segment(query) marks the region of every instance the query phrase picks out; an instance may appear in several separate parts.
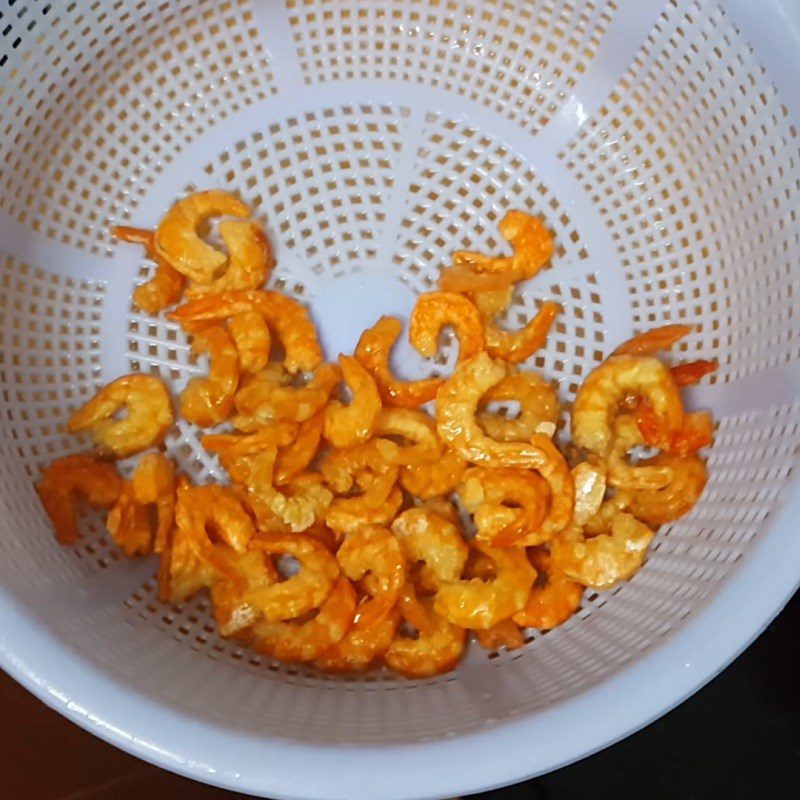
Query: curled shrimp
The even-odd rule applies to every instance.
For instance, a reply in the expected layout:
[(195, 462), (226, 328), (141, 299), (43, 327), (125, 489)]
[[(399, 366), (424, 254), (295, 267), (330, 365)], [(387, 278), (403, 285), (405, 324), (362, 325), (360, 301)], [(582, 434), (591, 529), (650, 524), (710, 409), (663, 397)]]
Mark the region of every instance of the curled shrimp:
[(531, 548), (528, 552), (528, 556), (537, 573), (537, 577), (524, 608), (512, 617), (513, 621), (520, 626), (548, 630), (556, 627), (564, 622), (579, 609), (584, 590), (581, 584), (568, 578), (555, 567), (548, 552), (540, 548)]
[(468, 298), (460, 294), (445, 292), (435, 292), (420, 295), (409, 318), (409, 342), (424, 357), (433, 358), (439, 349), (438, 340), (441, 329), (445, 326), (452, 326), (459, 343), (458, 364), (484, 350), (484, 339), (483, 324), (478, 310)]
[(462, 657), (466, 640), (465, 629), (451, 623), (434, 610), (434, 599), (426, 597), (417, 598), (413, 586), (407, 584), (398, 604), (399, 611), (403, 618), (417, 629), (417, 636), (408, 636), (398, 633), (385, 653), (384, 661), (388, 667), (406, 678), (425, 678), (445, 673), (454, 669)]
[(336, 554), (345, 575), (354, 581), (363, 580), (368, 596), (358, 605), (354, 621), (343, 638), (314, 660), (315, 665), (324, 670), (338, 672), (356, 672), (368, 669), (377, 663), (384, 655), (393, 641), (400, 619), (395, 604), (405, 583), (405, 563), (397, 541), (386, 528), (370, 527), (350, 534)]
[(285, 621), (287, 622), (258, 623), (254, 627), (255, 647), (256, 651), (287, 662), (311, 662), (344, 637), (354, 620), (356, 605), (356, 594), (349, 581), (345, 576), (340, 576), (329, 596), (321, 605), (317, 614), (311, 619), (304, 622)]
[(271, 336), (267, 324), (258, 312), (251, 310), (232, 315), (228, 324), (229, 331), (239, 355), (240, 368), (242, 372), (256, 373), (265, 368), (269, 358), (271, 346)]
[[(70, 416), (66, 429), (72, 433), (89, 430), (98, 449), (119, 458), (127, 457), (159, 444), (173, 421), (172, 407), (166, 387), (157, 377), (144, 375), (127, 375), (106, 385), (90, 400)], [(121, 410), (128, 412), (123, 419), (114, 419)]]
[(486, 434), (479, 425), (476, 414), (481, 398), (508, 375), (508, 367), (502, 361), (494, 361), (484, 352), (457, 367), (452, 374), (444, 383), (437, 396), (436, 419), (439, 435), (446, 445), (460, 454), (465, 460), (482, 466), (503, 467), (515, 467), (539, 469), (545, 465), (549, 455), (540, 447), (541, 437), (535, 443), (523, 442), (498, 442)]
[(153, 552), (160, 553), (166, 549), (175, 514), (175, 492), (176, 488), (174, 464), (170, 459), (159, 453), (149, 453), (142, 456), (133, 474), (131, 481), (135, 498), (141, 504), (152, 504), (156, 511), (156, 528), (153, 543)]
[(245, 379), (235, 398), (236, 407), (239, 414), (237, 426), (245, 419), (258, 426), (277, 420), (289, 420), (297, 422), (304, 422), (319, 412), (326, 406), (333, 390), (341, 379), (340, 369), (335, 364), (323, 363), (315, 368), (307, 382), (300, 384), (297, 380), (287, 383), (286, 376), (275, 370), (265, 370)]
[[(378, 414), (373, 431), (377, 445), (387, 460), (399, 465), (415, 465), (430, 462), (439, 458), (442, 452), (442, 446), (437, 435), (434, 421), (426, 412), (416, 409), (384, 408)], [(395, 439), (400, 439), (402, 443), (398, 444)], [(382, 437), (393, 437), (388, 439)]]
[(546, 481), (533, 471), (509, 468), (491, 469), (474, 467), (467, 471), (459, 491), (459, 497), (463, 506), (473, 517), (477, 529), (476, 539), (492, 543), (501, 535), (514, 543), (516, 539), (533, 534), (540, 529), (547, 514), (550, 503), (550, 495)]
[(652, 527), (674, 521), (689, 512), (699, 499), (702, 494), (708, 479), (705, 463), (695, 454), (679, 457), (661, 454), (644, 463), (654, 468), (668, 469), (671, 477), (670, 481), (661, 487), (647, 488), (631, 492), (629, 510), (636, 517)]
[(550, 544), (552, 566), (570, 579), (596, 590), (608, 589), (630, 578), (641, 568), (654, 534), (648, 526), (629, 513), (617, 512), (610, 517), (609, 531), (587, 538), (581, 528), (572, 526), (554, 538)]
[(496, 549), (477, 541), (472, 546), (494, 562), (495, 574), (491, 580), (485, 581), (479, 578), (442, 582), (435, 597), (434, 609), (454, 624), (465, 628), (478, 629), (490, 628), (521, 610), (525, 605), (536, 574), (522, 548)]
[[(289, 525), (293, 532), (301, 532), (324, 519), (333, 499), (333, 495), (323, 482), (322, 476), (315, 473), (304, 473), (292, 479), (280, 492), (276, 488), (262, 487), (259, 492), (267, 499), (270, 509)], [(257, 494), (259, 489), (255, 487)]]
[(210, 361), (209, 374), (205, 377), (196, 377), (191, 379), (181, 394), (179, 400), (181, 414), (187, 420), (201, 427), (211, 427), (227, 419), (233, 407), (234, 397), (239, 381), (239, 355), (233, 340), (227, 330), (221, 326), (213, 326), (197, 333), (192, 343), (192, 352), (196, 355), (207, 352)]
[(614, 435), (606, 462), (608, 486), (630, 490), (639, 489), (658, 489), (668, 484), (672, 478), (670, 467), (648, 464), (629, 464), (628, 457), (630, 451), (645, 444), (633, 415), (622, 414), (615, 418), (613, 425)]
[(623, 343), (614, 351), (614, 355), (652, 355), (659, 351), (671, 348), (677, 342), (693, 331), (691, 326), (679, 324), (671, 324), (652, 329), (637, 335)]
[(339, 495), (347, 495), (357, 486), (360, 496), (345, 499), (354, 501), (353, 505), (362, 501), (370, 508), (378, 508), (385, 502), (395, 484), (398, 474), (398, 467), (384, 458), (375, 442), (366, 442), (350, 448), (331, 450), (325, 456), (320, 466), (320, 470), (327, 484)]
[(116, 226), (111, 229), (112, 235), (119, 240), (143, 245), (148, 258), (156, 264), (153, 276), (146, 282), (136, 287), (133, 293), (133, 301), (135, 306), (144, 312), (155, 315), (165, 308), (177, 302), (182, 296), (185, 280), (183, 275), (155, 253), (154, 236), (152, 231), (126, 226)]
[(486, 404), (513, 401), (519, 403), (519, 413), (516, 418), (511, 419), (486, 411), (479, 413), (477, 417), (479, 423), (488, 436), (500, 442), (527, 441), (543, 424), (555, 426), (559, 419), (560, 407), (557, 395), (552, 385), (537, 373), (529, 371), (508, 374), (481, 397), (480, 406), (485, 408)]
[(714, 422), (709, 412), (693, 412), (684, 415), (681, 426), (676, 429), (669, 428), (658, 414), (650, 400), (639, 397), (634, 404), (634, 414), (638, 428), (644, 441), (648, 445), (678, 456), (685, 456), (711, 444), (713, 438)]
[(301, 304), (278, 292), (263, 290), (237, 290), (205, 295), (181, 306), (169, 315), (169, 319), (177, 322), (190, 332), (213, 323), (222, 321), (246, 311), (255, 311), (260, 314), (280, 342), (285, 352), (284, 364), (291, 374), (312, 370), (322, 362), (322, 352), (315, 328), (306, 310)]
[(212, 217), (221, 216), (232, 216), (242, 218), (249, 216), (249, 208), (232, 195), (217, 189), (192, 194), (174, 204), (164, 216), (156, 229), (154, 236), (155, 252), (163, 258), (175, 269), (196, 282), (208, 284), (221, 272), (228, 260), (225, 254), (203, 241), (198, 234), (198, 229)]
[(289, 444), (282, 446), (278, 451), (275, 466), (275, 473), (274, 482), (276, 486), (281, 486), (286, 484), (306, 470), (314, 459), (317, 453), (322, 435), (324, 420), (324, 412), (319, 412), (303, 422), (299, 426), (296, 438)]
[[(513, 255), (503, 257), (491, 257), (468, 251), (456, 251), (453, 256), (453, 266), (441, 274), (440, 285), (451, 285), (468, 275), (501, 277), (505, 279), (505, 285), (533, 277), (550, 259), (554, 251), (554, 243), (551, 235), (539, 219), (521, 211), (513, 210), (507, 212), (498, 225), (498, 229), (502, 237), (512, 246)], [(485, 281), (481, 287), (489, 288), (490, 284)], [(495, 288), (501, 289), (502, 285)]]
[(54, 460), (43, 473), (37, 489), (42, 504), (53, 525), (57, 541), (63, 545), (74, 544), (80, 537), (77, 518), (77, 495), (81, 495), (92, 508), (110, 508), (117, 502), (122, 488), (122, 481), (113, 465), (89, 455), (71, 455)]
[(255, 607), (266, 622), (278, 622), (296, 618), (321, 606), (330, 595), (340, 575), (340, 569), (336, 559), (325, 546), (315, 539), (299, 533), (281, 534), (258, 533), (251, 541), (251, 548), (275, 556), (291, 556), (300, 563), (300, 571), (284, 580), (246, 594), (247, 601)]
[(439, 378), (431, 378), (413, 381), (404, 381), (395, 377), (389, 365), (390, 353), (402, 330), (401, 320), (388, 316), (382, 316), (375, 325), (362, 333), (354, 353), (355, 357), (371, 374), (375, 380), (384, 403), (405, 408), (416, 408), (424, 403), (434, 399), (441, 383)]
[(369, 439), (373, 432), (378, 415), (382, 407), (381, 399), (375, 382), (370, 373), (353, 357), (340, 355), (339, 362), (343, 379), (350, 389), (352, 396), (351, 402), (346, 406), (338, 400), (332, 400), (325, 411), (324, 436), (335, 447), (349, 447)]
[(407, 465), (400, 468), (399, 481), (402, 487), (408, 492), (422, 500), (428, 500), (449, 494), (457, 489), (467, 468), (467, 463), (457, 452), (447, 450), (441, 457), (424, 463)]
[(656, 359), (648, 356), (616, 355), (608, 358), (589, 375), (579, 389), (573, 405), (572, 416), (572, 437), (576, 445), (604, 458), (608, 453), (613, 439), (613, 420), (622, 402), (630, 396), (646, 399), (652, 406), (660, 427), (670, 434), (681, 430), (684, 418), (683, 405), (677, 388), (666, 367)]
[(220, 223), (218, 227), (219, 233), (229, 253), (227, 266), (223, 274), (210, 283), (197, 283), (188, 290), (187, 294), (190, 298), (197, 297), (210, 292), (221, 292), (231, 290), (240, 290), (257, 289), (262, 287), (275, 263), (269, 241), (258, 223), (251, 221), (241, 221), (227, 220)]
[(559, 305), (550, 301), (545, 301), (535, 316), (523, 327), (514, 331), (509, 331), (501, 328), (488, 320), (484, 321), (484, 331), (486, 350), (492, 357), (501, 358), (507, 362), (516, 364), (526, 360), (538, 350), (544, 346), (548, 334), (557, 314), (561, 310)]
[(363, 497), (338, 497), (333, 499), (325, 515), (325, 524), (330, 528), (340, 534), (351, 534), (368, 525), (384, 525), (390, 523), (396, 515), (403, 501), (402, 492), (395, 486), (381, 505), (373, 508), (368, 505)]

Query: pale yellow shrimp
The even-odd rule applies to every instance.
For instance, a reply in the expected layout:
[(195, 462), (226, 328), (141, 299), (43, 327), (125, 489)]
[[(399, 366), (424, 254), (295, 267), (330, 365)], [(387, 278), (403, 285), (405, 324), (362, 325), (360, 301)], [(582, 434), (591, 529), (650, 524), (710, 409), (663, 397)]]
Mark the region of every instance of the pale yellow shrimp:
[(447, 581), (456, 581), (460, 578), (467, 560), (469, 549), (461, 534), (459, 527), (451, 520), (444, 517), (425, 507), (407, 509), (395, 519), (392, 525), (392, 530), (399, 542), (405, 556), (409, 563), (421, 562), (427, 565), (433, 578), (438, 582)]
[(113, 465), (89, 455), (71, 455), (54, 460), (44, 471), (37, 489), (42, 504), (53, 525), (57, 541), (63, 545), (74, 544), (80, 537), (77, 518), (76, 496), (80, 494), (92, 508), (110, 508), (117, 502), (122, 488), (122, 481)]
[(133, 474), (131, 481), (135, 498), (139, 503), (147, 505), (152, 504), (156, 511), (156, 527), (153, 543), (153, 552), (160, 553), (166, 549), (175, 514), (176, 486), (174, 465), (172, 460), (159, 453), (149, 453), (142, 456)]
[(221, 216), (247, 217), (250, 213), (249, 207), (230, 194), (216, 189), (192, 194), (174, 204), (161, 220), (154, 234), (155, 252), (163, 258), (175, 269), (196, 282), (208, 284), (221, 272), (228, 260), (227, 256), (202, 240), (197, 230), (212, 217)]
[(218, 227), (220, 236), (229, 253), (227, 266), (223, 274), (210, 283), (196, 283), (187, 292), (188, 298), (197, 297), (210, 292), (257, 289), (262, 287), (275, 263), (270, 243), (260, 225), (252, 221), (241, 221), (227, 220), (220, 223)]
[(574, 488), (573, 524), (580, 526), (586, 525), (599, 511), (605, 496), (607, 486), (605, 466), (582, 461), (572, 469), (572, 473)]
[(325, 456), (320, 465), (320, 470), (327, 484), (339, 495), (347, 495), (357, 486), (360, 493), (359, 498), (349, 497), (348, 501), (362, 498), (367, 507), (376, 508), (384, 503), (394, 486), (398, 476), (398, 467), (384, 458), (375, 442), (366, 442), (349, 448), (330, 450)]
[(576, 445), (601, 457), (607, 456), (613, 439), (613, 419), (617, 414), (621, 403), (629, 397), (639, 397), (649, 402), (663, 429), (670, 433), (680, 431), (684, 416), (683, 406), (678, 389), (667, 368), (657, 359), (645, 356), (625, 355), (616, 355), (610, 357), (593, 371), (579, 388), (572, 410), (572, 438)]
[(496, 549), (480, 542), (474, 542), (473, 547), (494, 562), (496, 573), (493, 579), (484, 581), (479, 578), (442, 582), (435, 597), (434, 609), (454, 624), (465, 628), (478, 629), (489, 628), (524, 608), (536, 575), (535, 571), (522, 548)]
[(250, 551), (243, 553), (228, 553), (227, 558), (230, 570), (236, 578), (222, 578), (214, 581), (210, 587), (210, 593), (214, 615), (220, 634), (224, 636), (235, 636), (248, 640), (253, 625), (260, 617), (260, 611), (249, 601), (248, 597), (252, 592), (275, 584), (278, 579), (277, 570), (267, 554), (257, 551)]
[(524, 326), (517, 330), (511, 331), (500, 328), (488, 319), (484, 321), (484, 331), (486, 351), (494, 358), (501, 358), (510, 363), (518, 364), (528, 359), (538, 350), (544, 346), (548, 334), (557, 314), (561, 310), (559, 305), (549, 301), (545, 301), (535, 316)]
[(271, 336), (267, 325), (262, 315), (252, 310), (242, 312), (231, 317), (228, 325), (230, 334), (234, 342), (239, 355), (240, 367), (242, 372), (256, 373), (265, 368), (269, 358), (271, 347)]
[(440, 457), (430, 461), (401, 467), (399, 478), (401, 486), (408, 492), (422, 500), (428, 500), (449, 494), (456, 490), (462, 479), (467, 467), (467, 463), (458, 453), (448, 450)]
[(510, 285), (505, 288), (493, 291), (478, 291), (468, 294), (479, 311), (483, 318), (493, 319), (506, 310), (507, 310), (513, 297), (514, 286)]
[(239, 414), (236, 425), (241, 425), (244, 418), (259, 426), (278, 420), (288, 420), (296, 422), (304, 422), (322, 410), (328, 402), (332, 392), (341, 379), (341, 371), (337, 365), (322, 362), (312, 373), (309, 380), (303, 384), (294, 381), (288, 385), (280, 373), (273, 369), (263, 371), (245, 379), (235, 398), (236, 407)]
[(493, 469), (474, 467), (466, 472), (459, 490), (459, 497), (463, 506), (474, 518), (477, 539), (491, 543), (499, 536), (505, 536), (514, 544), (516, 539), (527, 536), (540, 529), (547, 515), (550, 504), (550, 494), (546, 481), (533, 471), (510, 468), (499, 468)]
[(483, 324), (478, 310), (468, 298), (460, 294), (445, 292), (435, 292), (420, 295), (409, 318), (409, 340), (413, 347), (424, 357), (431, 358), (435, 356), (439, 348), (438, 342), (441, 329), (446, 326), (452, 326), (459, 344), (458, 364), (465, 361), (484, 349), (484, 339)]
[(177, 302), (182, 296), (185, 280), (183, 275), (155, 253), (154, 236), (153, 231), (125, 226), (116, 226), (111, 229), (112, 236), (122, 241), (140, 244), (144, 247), (147, 257), (155, 262), (156, 267), (153, 276), (146, 282), (136, 287), (133, 293), (133, 301), (135, 306), (146, 313), (155, 315), (165, 308)]
[(289, 555), (300, 563), (300, 572), (284, 580), (249, 593), (246, 598), (260, 613), (265, 622), (278, 622), (296, 618), (321, 606), (331, 593), (340, 575), (340, 569), (336, 559), (325, 546), (315, 539), (299, 533), (283, 534), (258, 533), (251, 541), (251, 548), (274, 556)]
[(430, 598), (417, 598), (412, 587), (408, 583), (398, 606), (400, 613), (419, 633), (415, 636), (397, 635), (384, 655), (385, 664), (391, 669), (407, 678), (426, 678), (441, 674), (455, 669), (463, 654), (466, 641), (465, 629), (453, 624), (434, 610), (434, 600)]
[(278, 451), (275, 466), (275, 475), (274, 482), (276, 486), (282, 486), (288, 483), (306, 470), (315, 458), (318, 451), (322, 435), (325, 414), (321, 411), (300, 424), (296, 438), (290, 443), (281, 447)]
[(333, 494), (324, 484), (322, 476), (316, 473), (301, 473), (280, 490), (267, 486), (250, 486), (251, 490), (262, 495), (267, 501), (271, 510), (281, 518), (295, 532), (300, 532), (325, 519), (333, 500)]
[(437, 395), (436, 420), (440, 437), (452, 449), (456, 451), (466, 460), (479, 465), (497, 467), (517, 467), (538, 469), (545, 465), (548, 456), (538, 445), (525, 442), (498, 442), (486, 434), (480, 426), (475, 415), (482, 397), (508, 375), (508, 367), (502, 361), (494, 361), (484, 352), (474, 358), (456, 367), (453, 373), (445, 382)]
[(510, 419), (495, 413), (483, 411), (477, 415), (478, 422), (487, 435), (499, 442), (526, 441), (544, 425), (554, 428), (559, 419), (560, 407), (556, 391), (550, 383), (537, 373), (529, 371), (524, 371), (510, 374), (503, 378), (481, 397), (479, 407), (484, 408), (487, 404), (514, 401), (519, 404), (519, 413), (515, 418)]
[(209, 374), (205, 377), (196, 377), (191, 379), (181, 394), (179, 400), (181, 414), (187, 420), (201, 427), (211, 427), (224, 421), (230, 416), (239, 379), (239, 355), (233, 340), (227, 330), (221, 326), (214, 326), (197, 332), (192, 343), (192, 352), (196, 355), (204, 353), (209, 354)]
[(333, 530), (340, 534), (350, 534), (355, 532), (366, 525), (384, 525), (390, 523), (396, 515), (403, 501), (402, 492), (395, 486), (381, 505), (375, 508), (369, 507), (363, 497), (350, 498), (346, 497), (340, 497), (333, 499), (325, 515), (325, 524)]
[(363, 366), (370, 371), (377, 385), (384, 403), (405, 408), (416, 408), (424, 403), (434, 399), (442, 381), (436, 377), (413, 381), (400, 380), (394, 375), (389, 364), (390, 353), (402, 330), (401, 320), (388, 316), (382, 316), (374, 326), (364, 331), (359, 340), (354, 355)]
[(636, 464), (629, 463), (628, 457), (631, 450), (644, 445), (644, 440), (634, 417), (628, 414), (621, 414), (615, 418), (613, 425), (613, 437), (606, 461), (608, 486), (629, 490), (644, 489), (659, 489), (669, 484), (672, 479), (672, 472), (670, 467), (641, 462)]
[[(378, 446), (387, 460), (399, 465), (414, 465), (432, 462), (442, 455), (442, 445), (437, 435), (434, 421), (426, 412), (416, 409), (392, 408), (383, 408), (377, 416), (373, 431)], [(392, 440), (397, 438), (403, 440), (402, 445)], [(382, 437), (393, 437), (388, 439)]]
[(215, 322), (220, 322), (245, 311), (255, 311), (262, 316), (281, 344), (285, 352), (285, 367), (291, 373), (314, 370), (322, 361), (322, 352), (315, 328), (305, 308), (298, 302), (278, 292), (263, 290), (238, 290), (206, 295), (181, 306), (169, 315), (169, 319), (177, 322), (191, 332)]
[(674, 521), (689, 512), (703, 493), (708, 477), (704, 461), (696, 455), (681, 457), (661, 454), (643, 463), (643, 468), (669, 469), (671, 480), (662, 487), (631, 491), (629, 510), (636, 517), (649, 525), (656, 526)]
[(337, 400), (332, 400), (325, 411), (324, 436), (335, 447), (349, 447), (365, 441), (372, 435), (378, 415), (382, 407), (381, 399), (375, 381), (369, 372), (354, 357), (339, 355), (339, 362), (343, 379), (352, 393), (352, 399), (347, 406)]
[[(107, 384), (90, 400), (70, 416), (66, 429), (72, 433), (90, 431), (97, 448), (118, 458), (127, 457), (159, 444), (173, 421), (173, 413), (169, 394), (163, 382), (154, 376), (142, 375), (127, 375)], [(127, 414), (123, 419), (116, 419), (115, 415), (124, 410)]]
[(569, 579), (555, 567), (548, 552), (541, 548), (531, 548), (528, 552), (528, 556), (537, 573), (537, 577), (524, 608), (512, 617), (513, 621), (520, 626), (548, 630), (556, 627), (566, 621), (579, 609), (584, 590), (581, 584)]
[(654, 534), (648, 526), (630, 514), (617, 511), (611, 518), (608, 532), (586, 538), (580, 527), (572, 526), (555, 537), (550, 544), (553, 567), (572, 580), (597, 590), (609, 589), (621, 582), (630, 579), (642, 566)]
[(109, 512), (106, 522), (106, 526), (113, 540), (123, 551), (127, 557), (144, 556), (150, 554), (153, 549), (153, 531), (151, 525), (149, 510), (145, 504), (137, 501), (131, 482), (126, 482), (123, 486), (117, 501)]
[(322, 603), (316, 616), (304, 622), (285, 622), (259, 623), (254, 626), (254, 647), (256, 651), (287, 662), (309, 662), (320, 656), (332, 646), (342, 640), (354, 621), (356, 606), (356, 594), (347, 577), (340, 576), (328, 598)]
[[(498, 226), (499, 233), (512, 246), (513, 256), (491, 257), (468, 251), (456, 251), (453, 255), (453, 266), (441, 274), (440, 288), (461, 291), (470, 286), (475, 290), (498, 290), (509, 284), (533, 277), (550, 259), (554, 251), (554, 243), (551, 235), (540, 220), (522, 211), (512, 210), (507, 212)], [(505, 284), (498, 285), (479, 278), (503, 279)], [(474, 281), (469, 283), (470, 276)]]

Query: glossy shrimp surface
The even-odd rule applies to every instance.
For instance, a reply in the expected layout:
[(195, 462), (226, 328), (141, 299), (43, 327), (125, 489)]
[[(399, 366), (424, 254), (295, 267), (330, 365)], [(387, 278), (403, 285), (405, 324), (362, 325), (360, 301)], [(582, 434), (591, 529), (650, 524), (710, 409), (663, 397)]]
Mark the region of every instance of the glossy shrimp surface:
[(541, 548), (531, 548), (528, 552), (528, 556), (537, 573), (537, 577), (524, 608), (513, 616), (513, 621), (520, 626), (547, 630), (558, 626), (568, 619), (579, 609), (584, 590), (581, 584), (568, 578), (555, 567), (548, 552)]
[(468, 298), (460, 294), (445, 292), (433, 292), (419, 296), (409, 319), (409, 339), (413, 347), (424, 357), (433, 358), (439, 350), (439, 335), (443, 327), (451, 326), (459, 343), (459, 364), (485, 349), (483, 324), (478, 310)]
[(347, 406), (337, 400), (333, 400), (329, 403), (325, 413), (324, 428), (324, 436), (334, 447), (349, 447), (365, 441), (372, 435), (382, 404), (376, 383), (370, 374), (354, 357), (340, 356), (339, 361), (343, 379), (352, 393), (352, 399)]
[[(144, 375), (128, 375), (107, 384), (90, 400), (70, 416), (66, 427), (70, 433), (89, 431), (98, 449), (115, 457), (122, 458), (135, 454), (160, 443), (173, 421), (172, 405), (165, 385), (156, 377)], [(126, 413), (123, 419), (114, 418), (121, 412)]]

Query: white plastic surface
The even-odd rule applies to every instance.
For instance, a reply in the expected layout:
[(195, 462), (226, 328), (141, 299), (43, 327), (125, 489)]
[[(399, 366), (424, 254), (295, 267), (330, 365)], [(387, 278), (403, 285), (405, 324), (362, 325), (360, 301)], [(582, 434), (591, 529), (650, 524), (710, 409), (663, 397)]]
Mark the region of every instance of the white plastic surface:
[[(134, 0), (64, 3), (18, 0), (0, 18), (0, 488), (0, 656), (3, 666), (52, 705), (103, 737), (149, 760), (208, 782), (274, 797), (412, 798), (462, 794), (545, 771), (607, 744), (673, 706), (731, 659), (781, 607), (800, 578), (797, 466), (800, 431), (800, 322), (798, 316), (800, 53), (798, 14), (792, 2), (617, 0), (502, 2), (315, 0), (148, 3)], [(310, 304), (329, 356), (351, 349), (362, 329), (383, 313), (406, 313), (456, 248), (497, 250), (496, 222), (508, 208), (525, 208), (544, 217), (558, 240), (553, 264), (517, 293), (507, 322), (521, 324), (549, 297), (565, 308), (545, 349), (532, 363), (558, 382), (565, 402), (592, 367), (631, 332), (666, 322), (692, 322), (698, 329), (682, 346), (684, 357), (718, 357), (721, 369), (692, 393), (692, 403), (718, 411), (719, 429), (709, 458), (710, 486), (690, 516), (660, 531), (647, 564), (633, 581), (610, 593), (587, 595), (579, 615), (549, 634), (532, 631), (524, 649), (491, 657), (475, 650), (455, 674), (416, 683), (381, 674), (342, 680), (275, 663), (216, 636), (203, 598), (172, 608), (155, 602), (151, 565), (121, 560), (95, 517), (74, 549), (57, 547), (32, 487), (42, 465), (87, 443), (62, 433), (67, 413), (103, 383), (130, 370), (154, 371), (177, 387), (200, 370), (176, 326), (132, 310), (131, 290), (150, 270), (133, 247), (115, 247), (107, 232), (111, 223), (151, 225), (181, 192), (209, 186), (236, 190), (265, 223), (279, 260), (270, 284)], [(219, 468), (183, 422), (168, 439), (167, 450), (197, 481), (219, 478)], [(450, 369), (454, 353), (449, 345), (435, 364), (401, 351), (398, 367), (410, 377)]]

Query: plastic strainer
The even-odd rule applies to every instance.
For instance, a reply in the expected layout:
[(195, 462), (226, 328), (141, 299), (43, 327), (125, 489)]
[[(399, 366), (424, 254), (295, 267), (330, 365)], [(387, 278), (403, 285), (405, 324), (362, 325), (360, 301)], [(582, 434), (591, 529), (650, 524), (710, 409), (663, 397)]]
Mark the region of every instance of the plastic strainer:
[[(795, 1), (547, 0), (460, 3), (453, 0), (287, 0), (286, 4), (245, 0), (84, 0), (8, 0), (0, 13), (2, 185), (0, 192), (0, 654), (5, 669), (71, 720), (143, 758), (204, 781), (277, 798), (421, 798), (468, 792), (546, 771), (608, 744), (666, 711), (714, 674), (760, 631), (793, 591), (800, 576), (798, 461), (800, 403), (799, 237), (800, 12)], [(683, 357), (719, 358), (720, 368), (692, 397), (719, 415), (708, 489), (690, 516), (660, 530), (647, 565), (632, 581), (609, 593), (588, 594), (577, 617), (510, 654), (472, 652), (457, 673), (414, 683), (383, 674), (341, 680), (271, 662), (216, 636), (204, 598), (171, 608), (155, 602), (152, 565), (121, 560), (96, 519), (74, 549), (57, 547), (32, 485), (44, 463), (88, 444), (62, 433), (67, 413), (107, 381), (130, 370), (157, 373), (178, 387), (199, 371), (178, 328), (131, 309), (131, 290), (149, 271), (132, 247), (115, 248), (107, 229), (113, 221), (152, 225), (177, 195), (196, 187), (236, 190), (267, 224), (279, 261), (270, 283), (310, 304), (330, 355), (351, 350), (359, 333), (383, 312), (407, 313), (455, 248), (498, 251), (496, 223), (507, 208), (527, 208), (544, 217), (558, 239), (553, 264), (515, 297), (508, 324), (524, 323), (546, 297), (565, 307), (537, 368), (558, 381), (565, 402), (593, 366), (633, 331), (668, 322), (690, 322), (698, 328), (681, 346)], [(180, 422), (166, 449), (196, 481), (214, 480), (220, 473), (189, 427)], [(426, 370), (406, 351), (403, 368)], [(433, 369), (450, 369), (453, 347)]]

